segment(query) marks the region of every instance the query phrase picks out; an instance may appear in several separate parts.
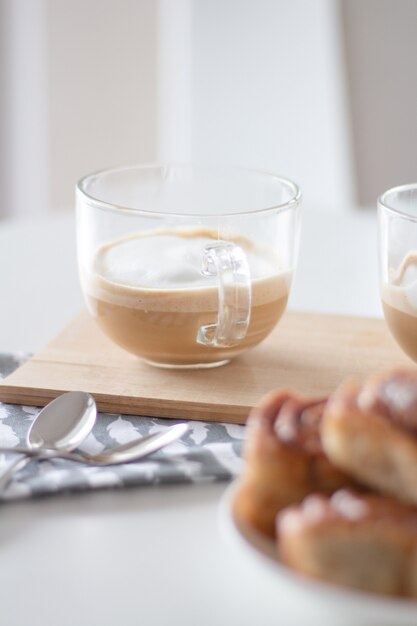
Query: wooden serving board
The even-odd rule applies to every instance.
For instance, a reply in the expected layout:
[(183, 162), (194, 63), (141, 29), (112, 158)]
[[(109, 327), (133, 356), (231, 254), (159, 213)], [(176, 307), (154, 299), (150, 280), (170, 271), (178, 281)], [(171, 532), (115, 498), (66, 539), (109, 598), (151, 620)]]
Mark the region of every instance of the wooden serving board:
[(287, 312), (272, 334), (260, 345), (225, 366), (204, 370), (167, 370), (151, 367), (117, 347), (104, 336), (87, 313), (83, 312), (68, 325), (54, 340), (0, 384), (0, 400), (4, 402), (42, 406), (62, 392), (75, 389), (88, 391), (93, 394), (101, 411), (152, 416), (244, 423), (249, 411), (265, 393), (273, 389), (288, 387), (310, 395), (328, 394), (346, 377), (362, 378), (378, 370), (398, 364), (413, 365), (392, 340), (382, 320), (367, 318)]

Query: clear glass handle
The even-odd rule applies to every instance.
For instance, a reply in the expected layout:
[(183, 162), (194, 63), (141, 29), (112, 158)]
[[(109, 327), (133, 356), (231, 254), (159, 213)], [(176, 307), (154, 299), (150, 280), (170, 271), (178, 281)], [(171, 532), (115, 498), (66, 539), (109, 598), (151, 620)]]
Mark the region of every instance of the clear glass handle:
[(237, 345), (245, 338), (250, 320), (251, 306), (251, 292), (250, 271), (246, 255), (242, 248), (232, 243), (220, 241), (206, 246), (202, 266), (202, 274), (209, 276), (218, 276), (218, 317), (216, 323), (201, 326), (197, 336), (198, 343), (214, 347), (231, 347)]

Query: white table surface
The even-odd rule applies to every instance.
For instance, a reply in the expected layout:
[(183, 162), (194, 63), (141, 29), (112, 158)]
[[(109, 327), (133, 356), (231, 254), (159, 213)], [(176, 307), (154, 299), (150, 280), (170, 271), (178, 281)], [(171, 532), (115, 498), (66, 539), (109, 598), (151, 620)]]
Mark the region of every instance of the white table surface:
[[(301, 606), (296, 595), (281, 595), (275, 578), (253, 567), (244, 554), (229, 545), (220, 531), (218, 520), (218, 503), (227, 485), (223, 484), (153, 487), (66, 496), (4, 505), (0, 513), (0, 623), (5, 626), (77, 625), (100, 626), (162, 625), (195, 626), (229, 625), (250, 626), (316, 624), (316, 617), (307, 606)], [(0, 351), (18, 350), (36, 351), (83, 306), (76, 273), (73, 215), (62, 215), (22, 222), (0, 222)], [(298, 268), (290, 303), (292, 309), (376, 316), (381, 315), (378, 292), (376, 218), (374, 210), (325, 213), (305, 210)]]

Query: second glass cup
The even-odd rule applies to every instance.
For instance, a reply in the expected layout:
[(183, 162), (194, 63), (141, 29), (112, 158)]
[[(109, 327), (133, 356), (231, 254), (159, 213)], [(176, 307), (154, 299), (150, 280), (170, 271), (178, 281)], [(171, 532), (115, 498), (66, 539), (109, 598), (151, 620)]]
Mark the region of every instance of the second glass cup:
[(77, 184), (77, 236), (79, 268), (82, 288), (90, 311), (105, 334), (123, 348), (156, 366), (177, 368), (214, 367), (222, 364), (263, 340), (278, 322), (286, 306), (298, 250), (300, 191), (295, 183), (275, 175), (238, 168), (217, 167), (213, 168), (182, 165), (160, 165), (156, 166), (134, 166), (105, 171), (85, 177)]
[(378, 200), (381, 287), (384, 315), (391, 332), (397, 342), (407, 355), (417, 362), (417, 183), (393, 188), (382, 194)]

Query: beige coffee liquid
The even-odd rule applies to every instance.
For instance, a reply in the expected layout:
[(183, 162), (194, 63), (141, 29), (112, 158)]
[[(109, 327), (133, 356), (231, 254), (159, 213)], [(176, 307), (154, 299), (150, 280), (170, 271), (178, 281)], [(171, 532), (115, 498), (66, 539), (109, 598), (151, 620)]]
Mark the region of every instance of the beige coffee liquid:
[(384, 315), (388, 325), (394, 337), (400, 346), (413, 360), (417, 362), (417, 315), (411, 315), (400, 310), (383, 301), (383, 305)]
[(216, 233), (205, 229), (155, 231), (119, 239), (99, 248), (95, 256), (93, 273), (82, 275), (83, 287), (89, 307), (102, 330), (115, 342), (128, 351), (156, 364), (177, 365), (209, 364), (229, 359), (262, 341), (277, 323), (286, 307), (291, 276), (289, 272), (280, 271), (278, 259), (273, 252), (242, 238), (235, 242), (246, 250), (251, 274), (252, 296), (251, 316), (247, 336), (239, 345), (231, 348), (216, 348), (196, 343), (199, 327), (216, 322), (218, 302), (217, 277), (205, 277), (200, 270), (204, 248), (218, 238)]
[(392, 278), (392, 284), (383, 286), (382, 295), (382, 301), (385, 318), (392, 334), (400, 346), (413, 360), (417, 362), (417, 253), (410, 253), (405, 258), (397, 272)]

